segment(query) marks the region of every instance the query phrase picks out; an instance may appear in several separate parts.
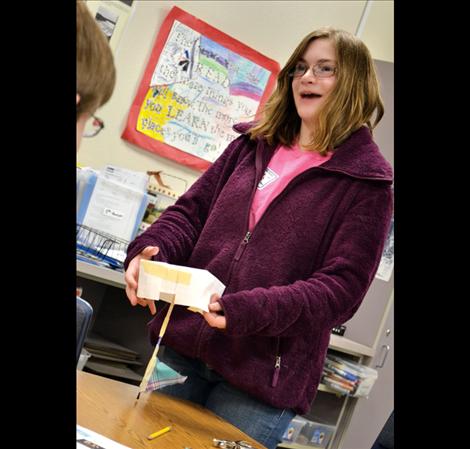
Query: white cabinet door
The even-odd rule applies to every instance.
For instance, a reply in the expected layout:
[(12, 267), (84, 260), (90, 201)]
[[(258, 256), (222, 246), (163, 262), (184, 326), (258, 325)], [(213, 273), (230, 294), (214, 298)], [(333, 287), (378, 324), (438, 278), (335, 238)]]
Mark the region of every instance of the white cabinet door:
[(394, 319), (393, 298), (390, 304), (389, 311), (382, 330), (381, 335), (378, 341), (376, 354), (369, 365), (378, 371), (378, 377), (374, 385), (368, 398), (359, 398), (350, 421), (349, 425), (339, 446), (340, 449), (370, 449), (375, 441), (394, 408), (394, 346), (393, 342), (394, 338)]

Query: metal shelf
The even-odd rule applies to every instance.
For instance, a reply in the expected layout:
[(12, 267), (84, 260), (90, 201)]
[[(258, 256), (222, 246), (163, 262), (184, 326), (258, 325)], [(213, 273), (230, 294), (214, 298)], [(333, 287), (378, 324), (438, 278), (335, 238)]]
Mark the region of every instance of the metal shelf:
[(125, 289), (124, 273), (96, 265), (91, 264), (83, 261), (77, 260), (77, 274), (82, 277), (88, 279), (101, 283)]

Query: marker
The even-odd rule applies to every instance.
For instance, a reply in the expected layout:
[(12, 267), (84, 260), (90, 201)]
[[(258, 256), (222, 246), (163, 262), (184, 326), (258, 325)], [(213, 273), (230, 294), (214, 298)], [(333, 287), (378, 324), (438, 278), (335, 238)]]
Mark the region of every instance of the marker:
[(164, 434), (171, 430), (171, 426), (169, 426), (151, 434), (147, 437), (150, 441), (151, 440)]

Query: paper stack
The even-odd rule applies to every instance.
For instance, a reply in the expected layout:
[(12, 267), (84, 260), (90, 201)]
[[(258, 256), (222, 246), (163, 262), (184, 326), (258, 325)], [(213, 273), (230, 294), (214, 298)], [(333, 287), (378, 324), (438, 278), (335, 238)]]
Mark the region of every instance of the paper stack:
[(147, 173), (131, 171), (117, 166), (107, 165), (102, 172), (86, 168), (77, 171), (77, 224), (83, 225), (94, 230), (105, 233), (127, 242), (132, 241), (136, 235), (145, 212), (149, 199), (146, 189), (148, 178)]
[(193, 268), (146, 260), (141, 260), (140, 264), (139, 279), (137, 295), (139, 297), (154, 300), (163, 300), (170, 303), (175, 298), (175, 305), (180, 305), (187, 306), (190, 310), (201, 313), (208, 310), (211, 295), (215, 293), (222, 295), (225, 289), (225, 285), (221, 282), (207, 270)]

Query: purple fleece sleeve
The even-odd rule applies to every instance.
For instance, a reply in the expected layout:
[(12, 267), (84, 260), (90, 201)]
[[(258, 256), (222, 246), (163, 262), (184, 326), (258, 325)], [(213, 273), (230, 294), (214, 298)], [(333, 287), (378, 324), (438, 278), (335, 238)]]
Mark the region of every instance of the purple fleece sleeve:
[(289, 285), (266, 288), (257, 288), (224, 295), (220, 300), (227, 320), (226, 334), (236, 336), (258, 335), (271, 336), (295, 336), (309, 333), (313, 329), (331, 328), (348, 320), (356, 311), (365, 295), (378, 267), (392, 215), (392, 196), (391, 187), (365, 188), (357, 196), (335, 236), (323, 262), (323, 266), (307, 280), (300, 280)]

